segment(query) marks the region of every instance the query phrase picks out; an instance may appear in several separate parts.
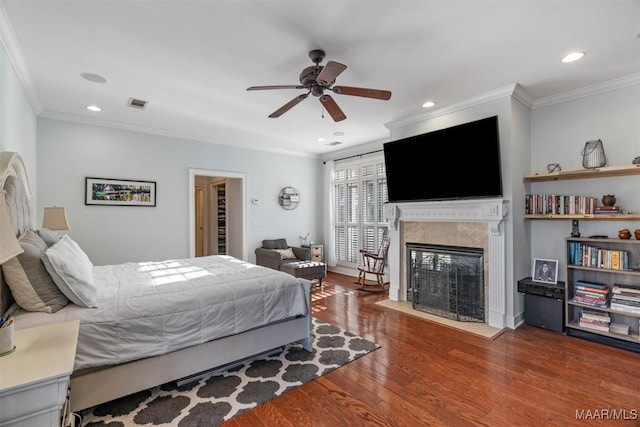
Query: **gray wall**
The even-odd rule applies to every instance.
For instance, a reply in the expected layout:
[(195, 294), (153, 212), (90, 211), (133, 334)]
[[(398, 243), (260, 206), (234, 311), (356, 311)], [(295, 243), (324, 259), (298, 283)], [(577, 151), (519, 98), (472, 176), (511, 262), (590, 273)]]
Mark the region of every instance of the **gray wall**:
[[(545, 171), (548, 163), (560, 163), (563, 170), (582, 169), (582, 150), (587, 140), (602, 139), (608, 164), (613, 166), (631, 164), (632, 159), (640, 154), (640, 78), (635, 78), (636, 84), (626, 87), (594, 94), (532, 110), (531, 151), (531, 172)], [(599, 199), (605, 194), (615, 194), (619, 205), (635, 213), (640, 212), (640, 175), (615, 178), (589, 179), (530, 184), (530, 192), (593, 196)], [(565, 280), (565, 238), (571, 234), (571, 220), (530, 221), (531, 257), (555, 259), (559, 260), (559, 280)], [(579, 222), (582, 236), (601, 234), (617, 237), (617, 229), (628, 228), (632, 231), (640, 226), (640, 221), (583, 221)]]
[[(246, 220), (248, 261), (255, 262), (254, 249), (260, 245), (262, 239), (284, 237), (294, 246), (300, 243), (298, 236), (311, 232), (317, 241), (322, 229), (323, 218), (319, 208), (322, 196), (318, 190), (321, 174), (321, 160), (243, 149), (230, 146), (145, 134), (122, 130), (42, 118), (38, 122), (38, 175), (40, 183), (38, 201), (40, 206), (65, 206), (71, 227), (70, 236), (79, 243), (97, 265), (134, 261), (170, 259), (189, 256), (190, 249), (189, 210), (189, 168), (204, 169), (239, 173), (247, 175)], [(157, 182), (157, 207), (88, 206), (84, 205), (84, 187), (85, 177), (151, 180)], [(289, 211), (282, 209), (277, 202), (280, 188), (294, 185), (301, 193), (301, 202), (297, 209)], [(260, 199), (259, 204), (251, 204), (250, 199)], [(38, 222), (43, 218), (39, 211)]]
[[(37, 188), (36, 173), (37, 168), (36, 155), (36, 114), (4, 49), (0, 46), (0, 151), (13, 151), (21, 154), (30, 179), (30, 186), (34, 194)], [(36, 200), (32, 200), (34, 212), (36, 208)]]

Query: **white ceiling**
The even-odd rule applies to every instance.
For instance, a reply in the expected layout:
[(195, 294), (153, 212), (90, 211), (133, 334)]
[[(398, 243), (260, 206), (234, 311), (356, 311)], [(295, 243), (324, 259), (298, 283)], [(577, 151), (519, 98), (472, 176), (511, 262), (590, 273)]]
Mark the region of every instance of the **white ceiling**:
[[(0, 37), (38, 115), (218, 143), (316, 156), (367, 142), (388, 138), (387, 124), (425, 113), (420, 104), (431, 98), (441, 108), (517, 83), (535, 100), (640, 73), (640, 0), (573, 1), (569, 0), (470, 0), (380, 1), (345, 0), (247, 1), (198, 1), (0, 0)], [(276, 120), (267, 116), (305, 90), (245, 91), (253, 85), (296, 85), (302, 69), (312, 64), (307, 52), (318, 47), (326, 51), (326, 59), (348, 65), (335, 84), (389, 90), (394, 94), (389, 101), (331, 94), (348, 118), (336, 124), (322, 109), (319, 100), (311, 96)], [(581, 61), (564, 65), (559, 60), (573, 49), (587, 52)], [(81, 78), (83, 71), (103, 75), (108, 82), (100, 85)], [(130, 97), (149, 101), (145, 110), (132, 109), (126, 105)], [(96, 103), (104, 110), (93, 114), (84, 107)], [(326, 145), (336, 140), (343, 144), (335, 146)]]

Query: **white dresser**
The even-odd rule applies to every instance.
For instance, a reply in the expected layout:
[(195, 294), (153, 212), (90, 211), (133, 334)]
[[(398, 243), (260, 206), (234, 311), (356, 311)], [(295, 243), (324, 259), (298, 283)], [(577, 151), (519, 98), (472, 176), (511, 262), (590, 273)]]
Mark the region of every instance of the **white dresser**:
[(65, 322), (23, 329), (15, 329), (14, 336), (15, 351), (0, 358), (0, 426), (23, 427), (61, 426), (61, 411), (66, 399), (70, 376), (73, 371), (79, 326), (79, 320)]

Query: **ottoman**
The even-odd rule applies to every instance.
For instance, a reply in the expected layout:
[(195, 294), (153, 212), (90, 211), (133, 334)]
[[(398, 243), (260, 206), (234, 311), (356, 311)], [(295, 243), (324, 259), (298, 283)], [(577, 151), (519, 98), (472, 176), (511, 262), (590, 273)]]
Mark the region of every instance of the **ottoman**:
[(322, 281), (326, 274), (327, 269), (325, 263), (314, 261), (296, 261), (282, 264), (280, 270), (296, 277), (311, 280), (318, 279), (319, 286), (322, 286)]

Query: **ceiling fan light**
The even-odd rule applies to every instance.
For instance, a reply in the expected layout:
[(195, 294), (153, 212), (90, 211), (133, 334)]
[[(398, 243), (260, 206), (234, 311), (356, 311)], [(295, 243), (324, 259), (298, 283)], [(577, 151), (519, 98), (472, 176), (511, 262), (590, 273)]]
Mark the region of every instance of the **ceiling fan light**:
[(564, 63), (568, 63), (576, 61), (584, 57), (585, 53), (586, 52), (572, 52), (563, 57), (561, 61)]

